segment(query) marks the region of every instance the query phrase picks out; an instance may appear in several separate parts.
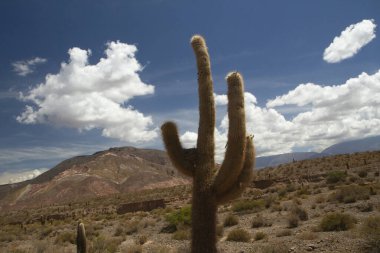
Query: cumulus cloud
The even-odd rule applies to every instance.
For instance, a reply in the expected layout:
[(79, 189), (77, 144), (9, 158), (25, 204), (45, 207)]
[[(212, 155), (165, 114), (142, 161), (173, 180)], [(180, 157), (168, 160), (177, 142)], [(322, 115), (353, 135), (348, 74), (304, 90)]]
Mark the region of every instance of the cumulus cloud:
[(47, 60), (43, 58), (37, 57), (35, 57), (35, 58), (27, 60), (15, 61), (17, 62), (12, 63), (13, 69), (17, 74), (21, 76), (25, 76), (34, 72), (35, 66), (39, 64), (45, 63)]
[(336, 63), (353, 56), (364, 46), (366, 45), (376, 37), (375, 32), (376, 25), (374, 20), (362, 20), (361, 22), (348, 26), (340, 35), (339, 37), (335, 37), (333, 41), (324, 51), (323, 58), (326, 62), (331, 63)]
[[(363, 73), (356, 77), (348, 80), (343, 84), (331, 86), (324, 86), (312, 83), (302, 84), (285, 94), (267, 102), (265, 107), (258, 107), (256, 97), (252, 93), (245, 92), (245, 102), (247, 129), (247, 134), (253, 134), (259, 156), (291, 152), (297, 149), (307, 149), (319, 151), (333, 144), (346, 140), (376, 135), (380, 134), (380, 70), (372, 75)], [(222, 161), (224, 153), (228, 129), (228, 118), (226, 114), (221, 121), (215, 132), (217, 161)], [(187, 132), (180, 137), (186, 147), (192, 147), (196, 145), (197, 133)], [(298, 110), (293, 110), (294, 117), (288, 119), (280, 113), (280, 109), (290, 105), (302, 108)]]
[(49, 169), (43, 168), (39, 169), (37, 169), (15, 172), (6, 172), (0, 173), (0, 185), (7, 184), (15, 183), (33, 179), (34, 178), (47, 171)]
[(17, 117), (18, 122), (26, 124), (39, 123), (49, 123), (54, 125), (87, 130), (97, 128), (102, 129), (103, 136), (115, 138), (132, 143), (147, 141), (151, 140), (157, 136), (156, 129), (150, 129), (153, 123), (151, 116), (146, 116), (127, 103), (133, 98), (154, 93), (154, 86), (143, 83), (138, 74), (143, 68), (135, 58), (136, 46), (117, 41), (108, 43), (105, 52), (105, 57), (100, 59), (98, 63), (92, 65), (88, 63), (88, 59), (91, 54), (91, 50), (85, 50), (75, 47), (68, 51), (70, 60), (61, 64), (59, 73), (46, 75), (44, 82), (38, 85), (27, 93), (22, 95), (22, 100), (32, 102), (33, 106), (27, 105), (23, 113)]

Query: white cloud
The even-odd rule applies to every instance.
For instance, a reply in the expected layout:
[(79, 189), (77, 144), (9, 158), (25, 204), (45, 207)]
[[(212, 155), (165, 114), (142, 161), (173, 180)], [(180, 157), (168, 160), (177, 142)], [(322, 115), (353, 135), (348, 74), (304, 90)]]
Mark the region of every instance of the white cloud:
[[(332, 86), (323, 86), (311, 83), (302, 84), (285, 94), (267, 102), (266, 107), (257, 106), (256, 97), (250, 93), (245, 92), (245, 106), (246, 112), (247, 134), (254, 134), (254, 140), (259, 156), (291, 152), (296, 148), (310, 149), (319, 151), (333, 144), (346, 140), (376, 135), (380, 134), (380, 70), (371, 76), (364, 72), (357, 77), (347, 80), (344, 84)], [(215, 132), (216, 144), (216, 154), (218, 162), (222, 160), (227, 139), (228, 125), (228, 118), (226, 114)], [(193, 132), (187, 132), (180, 138), (188, 148), (196, 145), (197, 134)], [(295, 116), (291, 119), (287, 119), (280, 113), (280, 109), (289, 105), (298, 106), (301, 110), (292, 110)]]
[(92, 51), (74, 47), (69, 50), (70, 59), (68, 63), (62, 63), (59, 73), (46, 75), (45, 82), (30, 90), (27, 94), (23, 96), (23, 100), (33, 102), (36, 106), (27, 105), (24, 112), (16, 118), (19, 122), (27, 124), (38, 123), (49, 123), (54, 125), (75, 128), (81, 130), (88, 130), (96, 128), (102, 129), (103, 136), (114, 138), (133, 143), (151, 140), (157, 136), (157, 129), (149, 129), (153, 123), (151, 117), (144, 115), (126, 103), (134, 97), (154, 93), (154, 86), (142, 82), (138, 74), (143, 68), (135, 58), (136, 46), (118, 42), (109, 42), (105, 51), (105, 57), (100, 59), (98, 63), (92, 65), (87, 62)]
[(219, 95), (214, 93), (215, 102), (216, 106), (220, 106), (229, 104), (228, 103), (228, 100), (227, 95)]
[(34, 69), (35, 65), (45, 63), (47, 60), (43, 58), (37, 57), (34, 58), (29, 60), (23, 60), (12, 63), (13, 69), (17, 74), (21, 76), (25, 76), (34, 72)]
[(49, 169), (43, 168), (39, 169), (37, 169), (15, 172), (6, 172), (0, 173), (0, 185), (14, 183), (20, 182), (32, 179), (47, 171)]
[(375, 32), (376, 25), (374, 20), (362, 20), (360, 23), (353, 24), (348, 27), (341, 33), (339, 37), (335, 37), (333, 41), (324, 51), (323, 58), (326, 62), (331, 63), (336, 63), (353, 56), (364, 46), (374, 39), (376, 37)]

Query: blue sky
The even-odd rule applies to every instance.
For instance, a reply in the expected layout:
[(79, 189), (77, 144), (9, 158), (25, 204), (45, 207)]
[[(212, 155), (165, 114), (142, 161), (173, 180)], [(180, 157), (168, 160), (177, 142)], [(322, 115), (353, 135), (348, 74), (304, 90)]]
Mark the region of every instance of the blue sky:
[(184, 143), (189, 147), (195, 144), (197, 125), (197, 91), (195, 61), (189, 42), (192, 35), (201, 33), (206, 39), (211, 57), (215, 92), (218, 99), (217, 146), (220, 158), (224, 146), (227, 120), (225, 116), (225, 75), (232, 70), (237, 70), (243, 74), (245, 82), (248, 131), (254, 132), (259, 155), (264, 155), (295, 151), (318, 151), (336, 142), (375, 135), (380, 132), (380, 41), (377, 35), (380, 16), (380, 2), (376, 0), (352, 1), (348, 0), (320, 1), (179, 1), (162, 0), (120, 1), (42, 1), (32, 0), (28, 1), (6, 0), (0, 2), (0, 138), (0, 183), (18, 178), (31, 177), (67, 158), (81, 154), (88, 154), (111, 147), (129, 145), (162, 149), (158, 129), (164, 120), (173, 120), (178, 123)]

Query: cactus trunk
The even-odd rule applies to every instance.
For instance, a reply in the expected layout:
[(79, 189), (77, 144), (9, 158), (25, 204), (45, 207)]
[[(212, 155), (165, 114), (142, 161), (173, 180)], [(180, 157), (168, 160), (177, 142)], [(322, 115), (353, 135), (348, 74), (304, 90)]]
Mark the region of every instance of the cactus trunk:
[(215, 197), (208, 191), (204, 192), (204, 191), (195, 190), (198, 188), (194, 188), (193, 194), (192, 205), (192, 221), (197, 221), (192, 223), (192, 238), (191, 247), (193, 253), (216, 253), (216, 212), (217, 206)]
[(171, 122), (167, 122), (161, 127), (164, 144), (170, 158), (175, 167), (184, 174), (193, 177), (192, 214), (192, 232), (191, 253), (216, 253), (216, 219), (217, 205), (226, 202), (239, 196), (250, 182), (253, 176), (253, 169), (255, 161), (255, 154), (252, 137), (246, 137), (244, 101), (244, 88), (242, 76), (236, 72), (232, 72), (227, 76), (228, 90), (228, 110), (229, 124), (227, 148), (224, 160), (219, 170), (216, 169), (214, 154), (215, 144), (214, 140), (215, 120), (215, 109), (210, 60), (204, 39), (197, 35), (192, 38), (191, 43), (196, 57), (198, 70), (199, 120), (197, 147), (190, 149), (184, 149), (181, 145), (176, 125)]
[(77, 246), (77, 253), (87, 253), (87, 242), (86, 237), (84, 224), (80, 221), (79, 220), (77, 227), (77, 236), (76, 240)]

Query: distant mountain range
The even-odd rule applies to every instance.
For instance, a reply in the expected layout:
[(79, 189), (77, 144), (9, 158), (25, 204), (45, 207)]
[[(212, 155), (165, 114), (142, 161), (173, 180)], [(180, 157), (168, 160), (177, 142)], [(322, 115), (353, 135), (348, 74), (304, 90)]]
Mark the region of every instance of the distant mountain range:
[(97, 152), (92, 155), (73, 157), (62, 162), (53, 168), (33, 179), (23, 182), (5, 185), (0, 185), (0, 210), (10, 208), (14, 209), (34, 206), (54, 204), (73, 201), (78, 201), (96, 197), (143, 190), (148, 189), (164, 188), (172, 186), (187, 184), (190, 180), (179, 174), (173, 167), (169, 159), (164, 151), (148, 149), (139, 149), (132, 147), (123, 147), (121, 148), (112, 148), (108, 150)]
[[(190, 179), (179, 174), (173, 167), (166, 153), (160, 150), (146, 149), (139, 149), (132, 147), (120, 147), (97, 152), (92, 155), (74, 157), (66, 160), (32, 180), (6, 185), (0, 185), (0, 210), (11, 209), (18, 209), (35, 206), (57, 204), (67, 202), (84, 200), (96, 197), (136, 191), (147, 189), (155, 189), (191, 183)], [(376, 136), (359, 140), (344, 142), (329, 147), (320, 153), (312, 152), (301, 152), (262, 157), (257, 158), (256, 168), (267, 167), (289, 162), (315, 158), (325, 156), (347, 153), (380, 150), (380, 136)]]
[(258, 157), (256, 160), (256, 168), (263, 168), (267, 167), (276, 166), (280, 164), (288, 163), (293, 161), (293, 159), (296, 161), (309, 159), (327, 156), (340, 154), (370, 151), (380, 150), (380, 136), (370, 137), (361, 139), (348, 141), (335, 144), (325, 149), (321, 153), (313, 152), (298, 152), (267, 156)]

